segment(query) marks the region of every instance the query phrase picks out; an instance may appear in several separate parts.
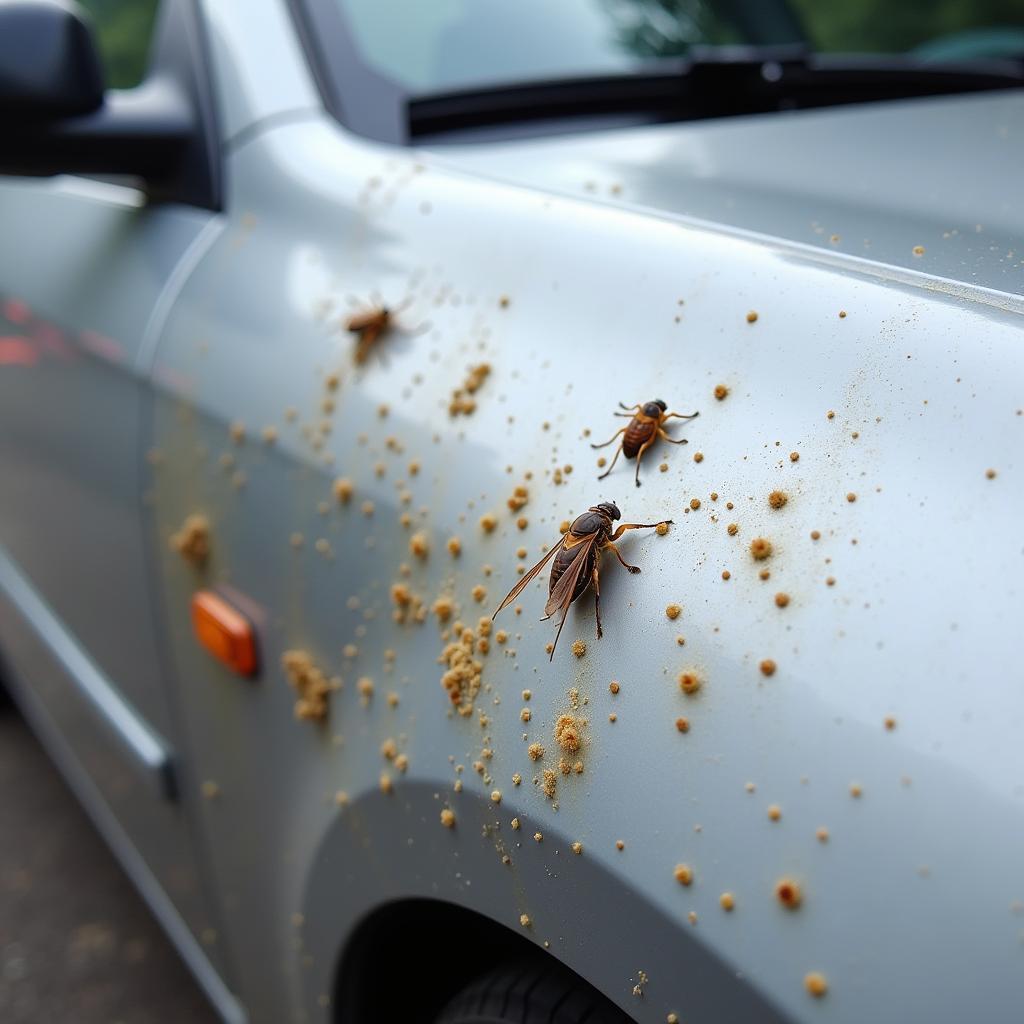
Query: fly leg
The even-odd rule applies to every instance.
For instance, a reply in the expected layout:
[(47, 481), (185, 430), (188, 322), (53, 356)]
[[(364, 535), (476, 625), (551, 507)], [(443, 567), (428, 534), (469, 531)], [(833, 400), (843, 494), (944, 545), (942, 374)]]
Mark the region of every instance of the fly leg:
[(672, 525), (673, 521), (667, 520), (659, 523), (649, 524), (635, 524), (631, 523), (621, 524), (612, 535), (609, 540), (608, 546), (612, 546), (611, 542), (619, 539), (625, 531), (641, 528), (655, 528), (661, 525)]
[(595, 594), (595, 608), (597, 628), (597, 635), (598, 639), (602, 638), (603, 634), (600, 611), (599, 573), (596, 563), (592, 572), (592, 578)]
[[(632, 574), (637, 574), (641, 572), (641, 568), (625, 562), (617, 548), (610, 540), (603, 547), (603, 549), (611, 549), (621, 564)], [(596, 585), (596, 567), (595, 569), (595, 587)]]
[(620, 401), (619, 403), (619, 407), (632, 415), (634, 412), (638, 411), (642, 408), (640, 404), (636, 404), (632, 406), (628, 406)]
[(611, 444), (615, 439), (625, 432), (629, 428), (625, 427), (618, 431), (606, 442), (599, 444), (591, 444), (592, 449), (599, 449)]
[(699, 411), (692, 414), (680, 414), (673, 412), (665, 414), (662, 418), (662, 422), (670, 418), (678, 418), (686, 420), (695, 418), (699, 415)]
[(641, 486), (639, 479), (640, 462), (644, 453), (653, 443), (657, 437), (657, 433), (654, 433), (641, 447), (637, 453), (636, 460), (636, 465), (635, 482), (637, 487)]
[(663, 428), (659, 427), (657, 430), (657, 435), (667, 442), (679, 445), (684, 445), (688, 443), (687, 438), (679, 439), (673, 439), (665, 432)]
[(608, 476), (612, 470), (622, 450), (622, 444), (620, 444), (611, 463), (606, 471), (597, 478), (600, 480)]

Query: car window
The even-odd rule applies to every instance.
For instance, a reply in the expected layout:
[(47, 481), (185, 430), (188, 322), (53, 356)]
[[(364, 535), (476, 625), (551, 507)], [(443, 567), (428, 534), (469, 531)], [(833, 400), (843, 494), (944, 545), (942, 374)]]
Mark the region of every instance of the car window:
[(91, 17), (101, 55), (107, 86), (114, 88), (130, 88), (138, 84), (144, 76), (159, 0), (78, 0)]
[(695, 44), (782, 43), (799, 41), (798, 29), (783, 0), (757, 0), (758, 10), (751, 12), (731, 0), (465, 0), (335, 0), (365, 63), (412, 93), (436, 92), (485, 83), (628, 72), (644, 59), (683, 55)]

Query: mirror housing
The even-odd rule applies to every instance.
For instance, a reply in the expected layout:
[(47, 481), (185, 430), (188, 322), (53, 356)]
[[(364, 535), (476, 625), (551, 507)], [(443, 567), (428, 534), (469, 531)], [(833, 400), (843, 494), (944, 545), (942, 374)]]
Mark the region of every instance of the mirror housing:
[(0, 0), (0, 124), (4, 128), (0, 148), (0, 174), (25, 176), (84, 175), (133, 178), (152, 200), (180, 202), (217, 211), (222, 207), (219, 140), (202, 23), (195, 0), (168, 0), (160, 5), (149, 70), (143, 82), (133, 89), (104, 91), (99, 58), (88, 19), (72, 0)]
[(59, 118), (86, 114), (98, 109), (103, 103), (104, 81), (100, 60), (90, 24), (76, 4), (60, 0), (9, 0), (0, 4), (0, 115), (19, 124), (43, 122)]

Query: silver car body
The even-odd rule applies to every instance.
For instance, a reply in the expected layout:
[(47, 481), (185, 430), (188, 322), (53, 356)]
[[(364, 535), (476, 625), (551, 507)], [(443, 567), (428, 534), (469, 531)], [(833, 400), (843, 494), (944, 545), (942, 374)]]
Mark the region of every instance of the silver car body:
[[(324, 112), (290, 18), (279, 0), (204, 0), (227, 181), (223, 213), (149, 204), (133, 189), (80, 179), (2, 182), (0, 433), (0, 646), (25, 709), (227, 1020), (329, 1020), (338, 963), (357, 925), (392, 902), (425, 898), (470, 908), (542, 945), (640, 1021), (829, 1020), (1017, 1021), (1024, 996), (1024, 691), (1020, 656), (1024, 403), (1022, 326), (1024, 105), (1015, 93), (930, 100), (532, 140), (399, 150), (350, 135)], [(620, 548), (644, 573), (630, 577), (606, 557), (602, 584), (605, 636), (596, 640), (589, 596), (573, 607), (553, 662), (541, 581), (495, 621), (473, 715), (455, 714), (441, 683), (444, 622), (393, 621), (395, 583), (430, 607), (446, 595), (474, 630), (567, 521), (600, 500), (617, 500), (626, 522), (675, 521), (668, 534), (627, 533)], [(616, 407), (657, 397), (699, 417), (680, 431), (690, 445), (654, 450), (635, 489), (630, 462), (599, 483), (591, 444), (617, 430)], [(257, 624), (262, 671), (254, 681), (233, 676), (195, 643), (188, 604), (197, 587), (218, 588)], [(296, 720), (280, 657), (299, 648), (340, 681), (326, 726)], [(354, 367), (342, 317), (375, 294), (408, 306), (365, 367)], [(567, 712), (586, 719), (582, 774), (558, 772), (554, 802), (538, 784), (541, 768), (556, 768), (554, 723)], [(167, 538), (197, 511), (212, 523), (212, 559), (198, 572), (171, 550)], [(478, 362), (492, 366), (470, 417), (449, 415), (450, 394)], [(774, 895), (780, 878), (799, 882), (803, 904), (787, 910)], [(804, 991), (810, 971), (828, 978), (823, 1000)], [(529, 504), (511, 513), (505, 500), (525, 482)], [(339, 475), (354, 483), (347, 505), (331, 489)], [(703, 680), (693, 696), (676, 683), (685, 670)], [(756, 563), (748, 548), (763, 536), (773, 555)], [(692, 866), (692, 885), (675, 881), (677, 863)]]

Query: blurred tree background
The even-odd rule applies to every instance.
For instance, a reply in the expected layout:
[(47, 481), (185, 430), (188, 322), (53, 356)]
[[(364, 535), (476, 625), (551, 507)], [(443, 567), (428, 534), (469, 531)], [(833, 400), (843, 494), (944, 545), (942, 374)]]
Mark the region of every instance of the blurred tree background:
[(103, 61), (107, 85), (114, 88), (129, 88), (139, 83), (145, 73), (158, 0), (78, 0), (91, 15)]
[(981, 29), (1024, 29), (1024, 0), (788, 0), (802, 22), (814, 49), (835, 52), (902, 52), (939, 37)]

